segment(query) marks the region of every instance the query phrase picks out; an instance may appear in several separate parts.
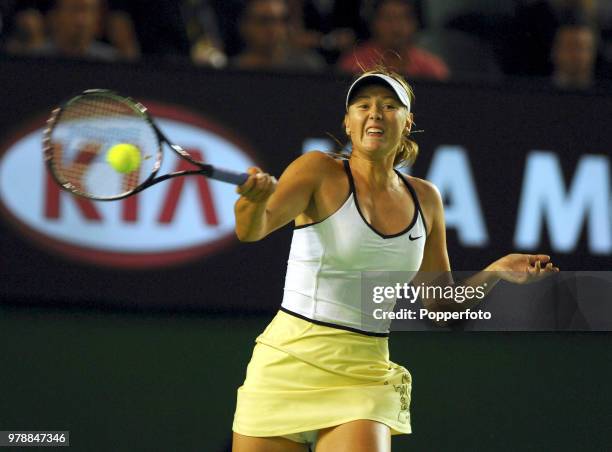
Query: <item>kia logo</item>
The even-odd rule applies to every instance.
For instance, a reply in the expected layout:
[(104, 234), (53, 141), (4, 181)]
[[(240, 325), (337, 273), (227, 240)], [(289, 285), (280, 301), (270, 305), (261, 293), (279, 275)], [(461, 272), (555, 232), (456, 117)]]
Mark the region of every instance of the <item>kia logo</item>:
[[(0, 146), (0, 209), (21, 233), (48, 249), (69, 257), (95, 264), (125, 267), (153, 267), (179, 263), (212, 253), (235, 240), (233, 205), (237, 198), (234, 186), (198, 176), (180, 177), (161, 183), (125, 200), (110, 202), (96, 202), (75, 196), (62, 190), (53, 182), (44, 165), (41, 148), (43, 123), (39, 120), (36, 125), (12, 140), (8, 145)], [(197, 159), (220, 167), (242, 171), (255, 164), (252, 154), (240, 140), (208, 119), (178, 107), (145, 102), (158, 125), (171, 141), (183, 147)], [(159, 174), (196, 168), (166, 148)]]

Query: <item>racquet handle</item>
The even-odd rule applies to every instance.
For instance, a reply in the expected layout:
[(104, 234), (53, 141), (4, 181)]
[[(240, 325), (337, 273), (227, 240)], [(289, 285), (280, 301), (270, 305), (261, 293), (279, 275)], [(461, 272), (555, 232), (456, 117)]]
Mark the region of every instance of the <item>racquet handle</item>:
[(211, 171), (208, 175), (208, 177), (217, 180), (229, 183), (236, 185), (240, 185), (244, 184), (250, 175), (246, 173), (238, 173), (233, 171), (216, 168), (212, 167)]

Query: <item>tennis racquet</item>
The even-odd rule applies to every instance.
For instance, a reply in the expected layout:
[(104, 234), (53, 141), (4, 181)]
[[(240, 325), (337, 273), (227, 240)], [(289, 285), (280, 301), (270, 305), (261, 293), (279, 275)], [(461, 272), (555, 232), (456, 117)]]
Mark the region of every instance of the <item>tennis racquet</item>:
[[(249, 174), (224, 170), (196, 160), (181, 147), (170, 142), (157, 126), (145, 106), (128, 97), (124, 97), (110, 90), (92, 89), (72, 98), (53, 111), (43, 136), (43, 151), (47, 168), (60, 186), (74, 194), (96, 200), (116, 200), (126, 198), (162, 181), (179, 176), (200, 175), (237, 185), (244, 184)], [(138, 167), (127, 173), (119, 173), (107, 161), (107, 151), (117, 144), (130, 144), (140, 151), (140, 161)], [(175, 172), (157, 176), (162, 160), (164, 142), (179, 156), (200, 168)]]

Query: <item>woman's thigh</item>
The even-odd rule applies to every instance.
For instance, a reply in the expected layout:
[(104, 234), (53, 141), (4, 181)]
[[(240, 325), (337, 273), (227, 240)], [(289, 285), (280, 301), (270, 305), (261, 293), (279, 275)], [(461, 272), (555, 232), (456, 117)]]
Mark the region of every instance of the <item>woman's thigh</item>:
[(391, 452), (391, 435), (389, 427), (379, 422), (368, 420), (358, 420), (320, 430), (317, 440), (315, 452)]
[(308, 452), (308, 446), (282, 437), (255, 437), (243, 435), (233, 432), (232, 448), (232, 452)]

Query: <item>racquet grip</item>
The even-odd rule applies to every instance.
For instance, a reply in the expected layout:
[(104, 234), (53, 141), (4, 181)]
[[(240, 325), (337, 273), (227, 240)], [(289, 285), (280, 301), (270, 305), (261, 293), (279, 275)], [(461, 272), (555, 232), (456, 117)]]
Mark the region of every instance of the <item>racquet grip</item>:
[(217, 168), (213, 167), (208, 177), (217, 180), (229, 183), (236, 185), (241, 185), (246, 182), (249, 176), (247, 173), (239, 173), (232, 171)]

